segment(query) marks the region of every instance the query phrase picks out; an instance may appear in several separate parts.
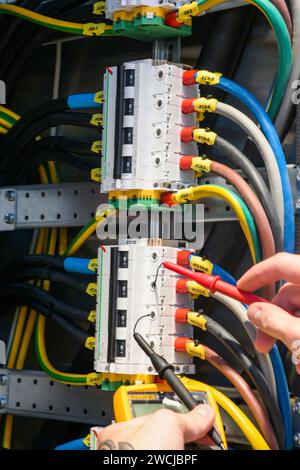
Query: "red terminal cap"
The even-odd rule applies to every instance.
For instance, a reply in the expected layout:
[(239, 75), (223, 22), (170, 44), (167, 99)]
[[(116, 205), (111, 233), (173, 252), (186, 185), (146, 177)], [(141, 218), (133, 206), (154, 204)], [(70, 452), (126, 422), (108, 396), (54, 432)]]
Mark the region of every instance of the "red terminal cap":
[(186, 279), (181, 278), (183, 279), (178, 279), (176, 283), (176, 292), (180, 294), (184, 294), (188, 293), (187, 282), (189, 281)]
[(191, 142), (193, 139), (193, 131), (197, 128), (195, 127), (186, 127), (181, 130), (181, 141), (184, 142)]
[(184, 171), (189, 170), (191, 169), (192, 163), (194, 156), (183, 156), (180, 160), (180, 169)]
[(165, 19), (165, 23), (166, 25), (174, 28), (178, 28), (182, 26), (182, 23), (179, 23), (177, 20), (177, 12), (175, 11), (176, 12), (172, 12), (166, 15)]
[(175, 314), (175, 320), (177, 323), (181, 323), (183, 324), (187, 323), (187, 316), (191, 309), (187, 308), (177, 308)]
[(186, 352), (186, 346), (187, 342), (193, 341), (190, 338), (186, 337), (176, 337), (175, 339), (174, 348), (176, 352)]
[(182, 102), (182, 112), (185, 114), (189, 114), (194, 112), (195, 111), (194, 107), (194, 103), (195, 99), (193, 98), (189, 99), (184, 99)]
[(186, 70), (188, 71), (184, 71), (182, 79), (183, 83), (183, 85), (188, 86), (194, 85), (196, 83), (195, 78), (195, 74), (199, 71), (197, 70)]
[(186, 250), (182, 250), (177, 253), (177, 262), (179, 265), (186, 266), (184, 265), (188, 266), (189, 265), (189, 261), (188, 259), (191, 253), (191, 252)]
[(166, 204), (170, 206), (174, 205), (175, 204), (174, 199), (174, 193), (170, 192), (165, 192), (167, 193), (163, 193), (161, 197), (161, 204)]

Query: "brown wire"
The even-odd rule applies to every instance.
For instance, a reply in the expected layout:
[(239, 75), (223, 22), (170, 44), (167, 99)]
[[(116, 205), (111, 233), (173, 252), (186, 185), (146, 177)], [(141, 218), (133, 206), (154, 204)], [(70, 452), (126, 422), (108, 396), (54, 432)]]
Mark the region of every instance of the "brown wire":
[(269, 446), (274, 450), (278, 450), (278, 442), (268, 417), (263, 407), (250, 387), (240, 374), (236, 371), (220, 356), (214, 351), (206, 346), (202, 345), (205, 351), (205, 359), (212, 365), (222, 373), (237, 390), (249, 408)]
[[(211, 171), (228, 180), (237, 190), (247, 205), (253, 216), (258, 230), (262, 248), (263, 258), (266, 259), (275, 255), (275, 244), (273, 235), (268, 218), (265, 213), (264, 209), (255, 193), (249, 185), (236, 171), (225, 165), (212, 160)], [(268, 299), (272, 299), (275, 294), (275, 284), (266, 286), (265, 290), (265, 294)]]

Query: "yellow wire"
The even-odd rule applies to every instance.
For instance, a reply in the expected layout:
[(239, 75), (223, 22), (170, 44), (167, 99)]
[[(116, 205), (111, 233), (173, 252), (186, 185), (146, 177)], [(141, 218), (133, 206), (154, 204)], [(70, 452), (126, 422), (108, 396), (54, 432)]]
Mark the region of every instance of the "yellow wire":
[(54, 18), (48, 17), (32, 11), (13, 5), (0, 5), (0, 12), (10, 12), (23, 17), (26, 19), (33, 21), (33, 20), (63, 28), (82, 29), (84, 25), (81, 23), (70, 22), (61, 20)]
[(67, 248), (68, 244), (68, 233), (67, 228), (60, 228), (59, 233), (59, 255), (62, 256), (65, 252)]
[(73, 246), (71, 250), (68, 252), (68, 256), (73, 256), (81, 247), (86, 241), (96, 230), (97, 226), (100, 221), (98, 220), (88, 228), (76, 242)]
[(0, 134), (5, 135), (6, 135), (8, 131), (7, 130), (7, 129), (1, 126), (0, 127)]
[(213, 387), (209, 386), (217, 402), (228, 414), (240, 429), (243, 433), (249, 442), (251, 446), (254, 450), (270, 450), (270, 448), (258, 430), (249, 419), (241, 410), (238, 406), (233, 403), (229, 398), (219, 391)]
[(10, 123), (4, 119), (0, 118), (0, 124), (7, 129), (11, 129), (13, 127), (11, 123)]
[(11, 110), (1, 105), (0, 106), (0, 112), (2, 112), (8, 115), (14, 119), (18, 120), (20, 119), (20, 115), (19, 115)]
[(189, 188), (186, 190), (182, 190), (175, 194), (174, 200), (179, 203), (186, 201), (187, 199), (193, 201), (209, 197), (219, 197), (227, 201), (232, 207), (234, 211), (237, 216), (248, 243), (254, 264), (257, 262), (256, 257), (255, 250), (252, 238), (246, 218), (238, 202), (233, 195), (224, 188), (220, 187), (214, 187), (208, 188), (208, 184), (204, 186), (201, 186)]

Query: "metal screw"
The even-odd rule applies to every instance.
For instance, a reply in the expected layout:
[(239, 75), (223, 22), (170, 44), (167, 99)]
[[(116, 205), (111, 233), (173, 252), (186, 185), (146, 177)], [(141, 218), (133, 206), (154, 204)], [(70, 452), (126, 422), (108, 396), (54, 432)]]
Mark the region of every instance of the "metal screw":
[(295, 433), (294, 436), (294, 443), (296, 444), (300, 444), (300, 433)]
[(300, 402), (297, 401), (293, 406), (293, 412), (299, 414), (300, 414)]
[(3, 386), (7, 384), (8, 380), (7, 375), (0, 375), (0, 385)]
[(16, 219), (15, 214), (11, 213), (9, 213), (4, 216), (4, 221), (6, 224), (10, 224), (11, 225), (15, 223)]
[(299, 198), (296, 202), (296, 209), (300, 209), (300, 200)]
[(0, 397), (0, 409), (2, 409), (6, 408), (7, 404), (7, 402), (6, 398), (2, 397)]
[(9, 191), (6, 191), (5, 195), (5, 199), (8, 201), (12, 202), (16, 200), (16, 195), (15, 191), (11, 190), (7, 190)]

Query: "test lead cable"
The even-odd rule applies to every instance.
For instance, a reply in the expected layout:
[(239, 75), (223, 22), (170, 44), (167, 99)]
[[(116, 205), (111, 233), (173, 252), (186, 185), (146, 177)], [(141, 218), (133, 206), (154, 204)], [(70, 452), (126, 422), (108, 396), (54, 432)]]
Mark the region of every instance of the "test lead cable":
[[(187, 408), (190, 411), (200, 404), (193, 398), (194, 397), (175, 374), (173, 365), (169, 364), (163, 357), (157, 354), (140, 334), (134, 331), (134, 339), (149, 358), (153, 366), (157, 372), (160, 378), (166, 381), (173, 391)], [(215, 428), (214, 428), (209, 431), (208, 435), (216, 445), (222, 450), (226, 450), (226, 449), (219, 433)]]

